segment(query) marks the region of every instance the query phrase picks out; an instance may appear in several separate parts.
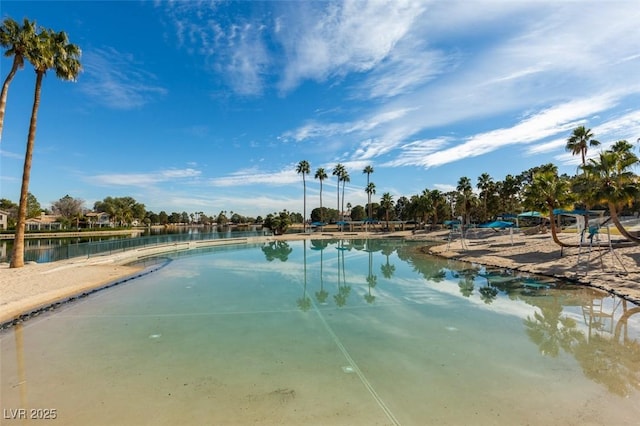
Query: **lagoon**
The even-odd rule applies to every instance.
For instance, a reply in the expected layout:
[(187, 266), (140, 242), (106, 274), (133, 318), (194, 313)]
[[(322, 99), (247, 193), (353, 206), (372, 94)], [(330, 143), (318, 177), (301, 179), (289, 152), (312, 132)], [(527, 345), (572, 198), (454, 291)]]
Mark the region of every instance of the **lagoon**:
[(171, 255), (166, 266), (156, 272), (106, 290), (0, 333), (2, 369), (0, 388), (3, 411), (31, 407), (55, 409), (60, 424), (335, 424), (342, 425), (507, 424), (633, 424), (640, 415), (640, 322), (639, 307), (600, 291), (553, 280), (426, 256), (418, 250), (424, 244), (390, 239), (271, 241), (263, 244), (228, 246)]

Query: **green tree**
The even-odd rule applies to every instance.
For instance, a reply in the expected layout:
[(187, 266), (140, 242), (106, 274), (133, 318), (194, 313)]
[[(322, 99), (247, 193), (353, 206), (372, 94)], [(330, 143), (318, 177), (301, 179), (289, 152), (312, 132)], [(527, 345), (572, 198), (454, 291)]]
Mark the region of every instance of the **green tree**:
[(367, 187), (366, 185), (365, 192), (367, 193), (368, 199), (368, 205), (367, 203), (368, 211), (368, 215), (369, 219), (373, 219), (373, 211), (372, 207), (371, 198), (376, 192), (376, 187), (374, 183), (372, 182), (368, 182)]
[(27, 218), (29, 219), (33, 218), (40, 217), (43, 211), (41, 205), (37, 199), (32, 193), (28, 193), (27, 198)]
[(593, 139), (593, 134), (590, 129), (588, 129), (583, 126), (579, 126), (573, 130), (572, 135), (567, 140), (565, 148), (573, 154), (571, 155), (581, 155), (581, 164), (583, 167), (586, 163), (586, 155), (589, 147), (597, 146), (601, 143), (597, 140)]
[(306, 184), (305, 175), (310, 174), (310, 165), (307, 160), (303, 160), (298, 163), (296, 170), (297, 174), (302, 174), (303, 184), (303, 229), (306, 233), (306, 225), (307, 221), (306, 212)]
[[(93, 209), (97, 212), (104, 212), (108, 214), (112, 222), (120, 226), (129, 225), (136, 219), (143, 221), (146, 214), (146, 210), (144, 204), (138, 203), (133, 197), (112, 197), (108, 196), (102, 201), (95, 202)], [(170, 223), (175, 223), (179, 222), (179, 218), (178, 221)]]
[(640, 183), (637, 176), (631, 172), (631, 168), (638, 163), (638, 157), (631, 151), (632, 147), (627, 141), (618, 141), (611, 149), (600, 153), (598, 159), (589, 159), (588, 163), (583, 167), (585, 174), (593, 189), (592, 196), (596, 202), (603, 202), (607, 204), (612, 221), (621, 234), (627, 239), (636, 243), (640, 243), (640, 238), (630, 234), (620, 222), (617, 210), (625, 205), (629, 205), (640, 197)]
[(456, 188), (459, 194), (460, 198), (462, 202), (462, 211), (464, 219), (464, 223), (468, 225), (471, 221), (470, 218), (470, 214), (471, 206), (473, 195), (471, 181), (468, 177), (461, 177), (459, 180)]
[(160, 223), (162, 225), (167, 225), (169, 222), (169, 216), (165, 211), (161, 211), (158, 215), (158, 223)]
[(491, 192), (494, 187), (494, 183), (492, 177), (487, 173), (482, 173), (478, 178), (477, 187), (480, 192), (480, 198), (482, 201), (482, 206), (483, 206), (481, 222), (486, 222), (488, 219), (487, 206), (488, 202)]
[(36, 38), (36, 24), (25, 18), (22, 26), (17, 22), (11, 18), (5, 18), (0, 28), (0, 46), (6, 49), (4, 54), (7, 58), (13, 56), (12, 66), (3, 84), (0, 94), (0, 142), (1, 140), (9, 86), (18, 70), (24, 68), (24, 62), (26, 54), (32, 47)]
[(42, 30), (34, 43), (28, 50), (25, 55), (29, 62), (33, 64), (36, 75), (35, 93), (29, 128), (23, 172), (17, 224), (10, 267), (17, 268), (24, 266), (24, 237), (25, 231), (27, 198), (37, 123), (37, 118), (41, 95), (42, 81), (47, 71), (51, 69), (55, 70), (56, 76), (62, 80), (75, 81), (81, 69), (79, 58), (81, 53), (79, 47), (73, 44), (69, 43), (67, 34), (63, 32), (56, 33), (51, 30)]
[(342, 182), (342, 201), (341, 218), (344, 219), (344, 204), (345, 187), (346, 183), (350, 182), (350, 177), (348, 172), (345, 167), (339, 177), (339, 182)]
[(572, 246), (562, 242), (558, 239), (554, 210), (571, 206), (574, 201), (574, 196), (570, 191), (570, 182), (568, 178), (558, 176), (556, 165), (549, 164), (539, 172), (533, 175), (532, 182), (525, 189), (525, 204), (532, 209), (548, 210), (553, 241), (557, 244), (563, 247)]
[(218, 226), (225, 226), (229, 221), (229, 220), (226, 215), (226, 211), (220, 211), (218, 215), (217, 216), (215, 221)]
[(291, 220), (290, 215), (286, 210), (284, 210), (277, 214), (268, 214), (264, 222), (264, 226), (272, 230), (275, 235), (280, 235), (284, 234), (291, 224)]
[(364, 207), (360, 205), (355, 205), (351, 210), (351, 219), (355, 221), (359, 221), (364, 219), (366, 214), (365, 211)]
[(369, 208), (368, 213), (370, 219), (372, 215), (371, 204), (371, 195), (376, 192), (375, 191), (375, 185), (374, 188), (373, 186), (374, 190), (372, 193), (370, 190), (370, 175), (374, 172), (374, 168), (370, 165), (368, 165), (363, 169), (363, 173), (367, 175), (367, 184), (365, 188), (365, 192), (367, 193), (368, 197), (368, 206)]
[(322, 201), (323, 181), (328, 177), (326, 172), (324, 168), (321, 167), (317, 169), (315, 173), (314, 178), (319, 180), (320, 182), (320, 222), (324, 224), (324, 217), (323, 212)]
[(444, 196), (441, 191), (436, 189), (428, 191), (427, 196), (429, 199), (432, 207), (433, 217), (433, 224), (436, 225), (439, 223), (439, 212), (442, 208), (445, 203)]
[(180, 223), (181, 217), (180, 213), (176, 212), (172, 212), (169, 216), (168, 221), (170, 224), (176, 224)]
[(79, 227), (79, 221), (83, 214), (83, 210), (84, 200), (71, 197), (68, 194), (60, 199), (52, 203), (52, 212), (62, 217), (67, 224), (74, 220), (76, 223), (76, 227)]
[(382, 196), (380, 204), (381, 208), (384, 210), (385, 214), (386, 225), (387, 231), (389, 228), (389, 212), (393, 209), (394, 203), (392, 195), (387, 192), (382, 195)]
[(341, 177), (345, 172), (346, 170), (344, 166), (340, 163), (338, 163), (334, 168), (332, 171), (332, 175), (337, 177), (337, 181), (336, 185), (337, 189), (337, 206), (336, 208), (340, 217), (341, 217), (340, 202), (340, 187)]
[(497, 183), (496, 188), (499, 202), (497, 208), (502, 212), (508, 212), (512, 213), (519, 212), (519, 201), (518, 196), (521, 190), (521, 179), (515, 176), (508, 174), (504, 180)]

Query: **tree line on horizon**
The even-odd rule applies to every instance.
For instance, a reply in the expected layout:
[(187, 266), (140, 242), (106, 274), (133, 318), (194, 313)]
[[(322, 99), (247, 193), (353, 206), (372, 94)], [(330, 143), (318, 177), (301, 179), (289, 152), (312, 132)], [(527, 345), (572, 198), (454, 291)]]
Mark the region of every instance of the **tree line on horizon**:
[[(443, 192), (437, 189), (425, 189), (421, 193), (409, 197), (401, 196), (395, 201), (390, 193), (383, 193), (379, 203), (371, 203), (371, 197), (375, 192), (375, 184), (369, 180), (374, 170), (369, 164), (361, 172), (367, 175), (367, 183), (364, 189), (368, 197), (368, 204), (350, 209), (350, 220), (387, 220), (393, 219), (412, 220), (422, 223), (439, 224), (444, 220), (461, 218), (465, 225), (486, 223), (506, 214), (517, 214), (529, 210), (539, 210), (549, 216), (553, 241), (562, 246), (566, 245), (558, 240), (555, 216), (558, 210), (602, 210), (607, 212), (611, 221), (623, 237), (635, 243), (640, 243), (637, 233), (628, 232), (619, 219), (619, 215), (631, 215), (638, 217), (640, 210), (640, 179), (634, 171), (640, 164), (639, 158), (634, 152), (634, 146), (626, 140), (619, 140), (594, 157), (586, 158), (589, 148), (601, 145), (590, 129), (578, 125), (566, 140), (565, 149), (575, 155), (580, 155), (581, 161), (576, 175), (558, 174), (558, 167), (551, 163), (531, 168), (517, 175), (508, 175), (502, 180), (497, 181), (487, 173), (482, 173), (477, 179), (475, 192), (471, 178), (464, 176), (459, 179), (455, 191)], [(323, 181), (328, 178), (324, 168), (317, 168), (314, 177), (320, 184), (320, 207), (311, 211), (311, 220), (323, 223), (328, 216), (334, 219), (337, 212), (340, 219), (344, 219), (344, 184), (350, 181), (350, 174), (343, 164), (337, 163), (331, 174), (337, 177), (337, 208), (331, 212), (323, 206)], [(306, 176), (312, 172), (309, 162), (303, 159), (296, 165), (296, 172), (303, 177), (304, 214), (306, 218)], [(339, 194), (342, 183), (342, 202)]]

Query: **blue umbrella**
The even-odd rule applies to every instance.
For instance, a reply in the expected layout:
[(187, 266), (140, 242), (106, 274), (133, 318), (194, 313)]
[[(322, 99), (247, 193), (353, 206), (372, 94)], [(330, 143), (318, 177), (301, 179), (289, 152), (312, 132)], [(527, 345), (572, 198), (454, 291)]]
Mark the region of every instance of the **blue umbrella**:
[(484, 228), (510, 228), (514, 226), (514, 222), (500, 221), (495, 221), (484, 224), (478, 225), (479, 227)]

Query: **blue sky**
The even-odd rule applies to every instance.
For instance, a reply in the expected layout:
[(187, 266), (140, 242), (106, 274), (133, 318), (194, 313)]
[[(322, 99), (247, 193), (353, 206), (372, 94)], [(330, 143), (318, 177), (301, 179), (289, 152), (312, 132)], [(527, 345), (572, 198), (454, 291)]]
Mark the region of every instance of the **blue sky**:
[[(579, 159), (564, 150), (567, 137), (579, 125), (590, 127), (604, 148), (622, 138), (634, 143), (640, 136), (640, 10), (637, 1), (479, 1), (293, 1), (231, 2), (187, 1), (2, 1), (0, 15), (21, 21), (25, 16), (45, 27), (67, 32), (71, 41), (81, 47), (83, 71), (76, 83), (62, 82), (49, 72), (43, 83), (30, 189), (44, 207), (67, 195), (85, 200), (87, 208), (108, 196), (132, 196), (152, 211), (218, 213), (221, 209), (255, 217), (283, 209), (303, 212), (302, 179), (295, 171), (296, 163), (307, 159), (313, 172), (307, 179), (307, 213), (319, 205), (319, 182), (311, 175), (321, 166), (331, 176), (323, 185), (323, 205), (336, 207), (336, 189), (331, 170), (340, 161), (351, 173), (344, 200), (354, 205), (366, 203), (364, 166), (372, 165), (377, 201), (384, 192), (408, 197), (428, 189), (452, 190), (463, 175), (474, 183), (484, 171), (497, 180), (552, 161), (563, 172), (575, 174)], [(35, 77), (29, 65), (16, 76), (10, 88), (0, 151), (0, 197), (18, 201)], [(12, 62), (3, 56), (1, 76), (4, 80)]]

